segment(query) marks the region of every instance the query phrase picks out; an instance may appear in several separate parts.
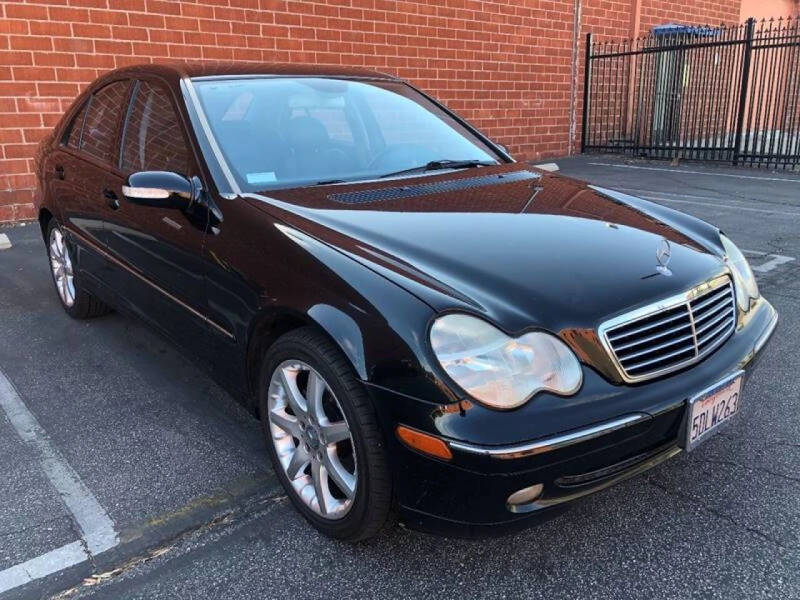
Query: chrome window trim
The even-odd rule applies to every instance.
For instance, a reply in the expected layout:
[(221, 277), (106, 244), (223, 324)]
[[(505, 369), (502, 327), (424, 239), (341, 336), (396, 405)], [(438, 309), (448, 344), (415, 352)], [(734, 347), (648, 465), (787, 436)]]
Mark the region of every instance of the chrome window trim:
[(192, 78), (184, 77), (182, 80), (200, 124), (204, 135), (207, 140), (217, 162), (229, 185), (230, 189), (235, 196), (241, 196), (242, 192), (214, 136), (209, 123), (192, 82)]
[(731, 332), (736, 330), (738, 312), (736, 305), (736, 295), (735, 284), (729, 273), (724, 273), (693, 287), (686, 291), (617, 316), (603, 322), (597, 329), (600, 341), (622, 380), (627, 383), (635, 383), (650, 380), (681, 369), (696, 363), (703, 359), (719, 347), (731, 334), (726, 334), (702, 352), (698, 352), (696, 342), (696, 329), (692, 310), (688, 310), (692, 333), (695, 338), (695, 355), (685, 360), (670, 366), (643, 375), (633, 376), (628, 375), (619, 361), (608, 337), (609, 330), (629, 322), (644, 318), (691, 302), (699, 296), (711, 291), (728, 283), (731, 285), (733, 313), (733, 325)]
[(549, 452), (596, 438), (651, 419), (651, 415), (644, 413), (633, 413), (620, 418), (570, 432), (534, 441), (516, 445), (492, 447), (475, 445), (463, 442), (453, 441), (448, 441), (448, 445), (452, 449), (502, 460), (516, 459)]
[(406, 80), (390, 76), (370, 75), (340, 74), (336, 75), (320, 73), (316, 74), (304, 74), (288, 72), (284, 73), (252, 73), (230, 74), (203, 75), (199, 76), (185, 77), (184, 79), (201, 82), (206, 81), (213, 81), (259, 79), (301, 78), (332, 79), (345, 80), (390, 82), (407, 83)]

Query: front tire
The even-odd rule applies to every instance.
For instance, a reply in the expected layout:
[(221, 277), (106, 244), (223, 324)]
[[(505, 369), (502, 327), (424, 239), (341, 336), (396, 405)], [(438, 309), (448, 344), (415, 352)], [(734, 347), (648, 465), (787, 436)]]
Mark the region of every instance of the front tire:
[(372, 405), (346, 357), (329, 339), (312, 328), (306, 327), (288, 333), (275, 342), (264, 358), (260, 377), (259, 404), (262, 425), (273, 467), (294, 506), (313, 526), (326, 535), (340, 540), (357, 541), (374, 536), (387, 524), (391, 511), (391, 481), (383, 440)]
[(81, 282), (75, 267), (76, 263), (74, 255), (66, 241), (63, 231), (55, 220), (51, 219), (46, 230), (47, 252), (51, 269), (51, 273), (58, 297), (64, 310), (72, 317), (78, 319), (86, 319), (101, 316), (111, 312), (110, 307), (82, 288)]

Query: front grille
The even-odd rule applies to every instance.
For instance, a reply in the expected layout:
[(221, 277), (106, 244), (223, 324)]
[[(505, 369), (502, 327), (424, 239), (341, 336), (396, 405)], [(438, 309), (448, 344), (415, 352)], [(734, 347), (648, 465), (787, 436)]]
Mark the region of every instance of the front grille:
[(645, 380), (676, 370), (700, 360), (718, 348), (735, 329), (736, 309), (734, 290), (729, 277), (725, 276), (697, 287), (685, 294), (617, 318), (601, 326), (600, 332), (624, 379), (629, 382)]

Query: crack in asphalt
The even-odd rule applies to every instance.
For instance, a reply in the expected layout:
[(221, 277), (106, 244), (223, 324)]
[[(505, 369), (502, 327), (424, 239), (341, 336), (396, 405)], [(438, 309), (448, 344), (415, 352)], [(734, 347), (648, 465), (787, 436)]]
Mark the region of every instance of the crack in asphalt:
[(95, 572), (97, 571), (97, 565), (94, 556), (90, 550), (87, 543), (83, 537), (79, 535), (78, 540), (83, 550), (86, 555), (88, 560), (92, 567), (92, 571)]
[(775, 442), (768, 442), (767, 447), (774, 445), (780, 446), (784, 446), (794, 448), (800, 448), (800, 443), (795, 443), (782, 441), (779, 441)]
[(73, 596), (92, 587), (108, 583), (139, 566), (165, 554), (190, 537), (195, 536), (219, 527), (229, 527), (242, 520), (258, 514), (265, 509), (265, 505), (272, 505), (287, 499), (287, 496), (278, 494), (259, 497), (221, 513), (205, 521), (198, 523), (176, 535), (155, 542), (152, 546), (107, 568), (101, 572), (85, 545), (84, 539), (80, 540), (89, 557), (92, 567), (92, 574), (79, 583), (50, 596), (50, 600), (62, 600)]
[(702, 499), (686, 493), (671, 489), (657, 481), (652, 477), (648, 477), (646, 481), (647, 483), (660, 490), (667, 495), (689, 503), (697, 505), (703, 510), (709, 514), (717, 518), (728, 522), (736, 527), (755, 535), (763, 540), (784, 550), (800, 550), (800, 545), (788, 545), (756, 528), (750, 526), (740, 522), (730, 515), (722, 512), (706, 504)]
[(776, 477), (788, 480), (796, 483), (800, 483), (800, 477), (794, 477), (770, 470), (764, 467), (748, 465), (728, 460), (706, 459), (698, 459), (700, 462), (738, 467), (750, 471), (755, 471), (764, 473)]

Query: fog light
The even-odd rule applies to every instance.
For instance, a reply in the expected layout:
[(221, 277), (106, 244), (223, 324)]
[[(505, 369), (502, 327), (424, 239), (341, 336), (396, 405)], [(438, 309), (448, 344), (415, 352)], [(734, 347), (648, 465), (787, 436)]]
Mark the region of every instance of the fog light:
[(543, 490), (543, 484), (535, 484), (535, 485), (523, 488), (511, 494), (507, 500), (507, 508), (512, 512), (526, 512), (534, 508), (529, 505), (535, 501), (541, 494)]

